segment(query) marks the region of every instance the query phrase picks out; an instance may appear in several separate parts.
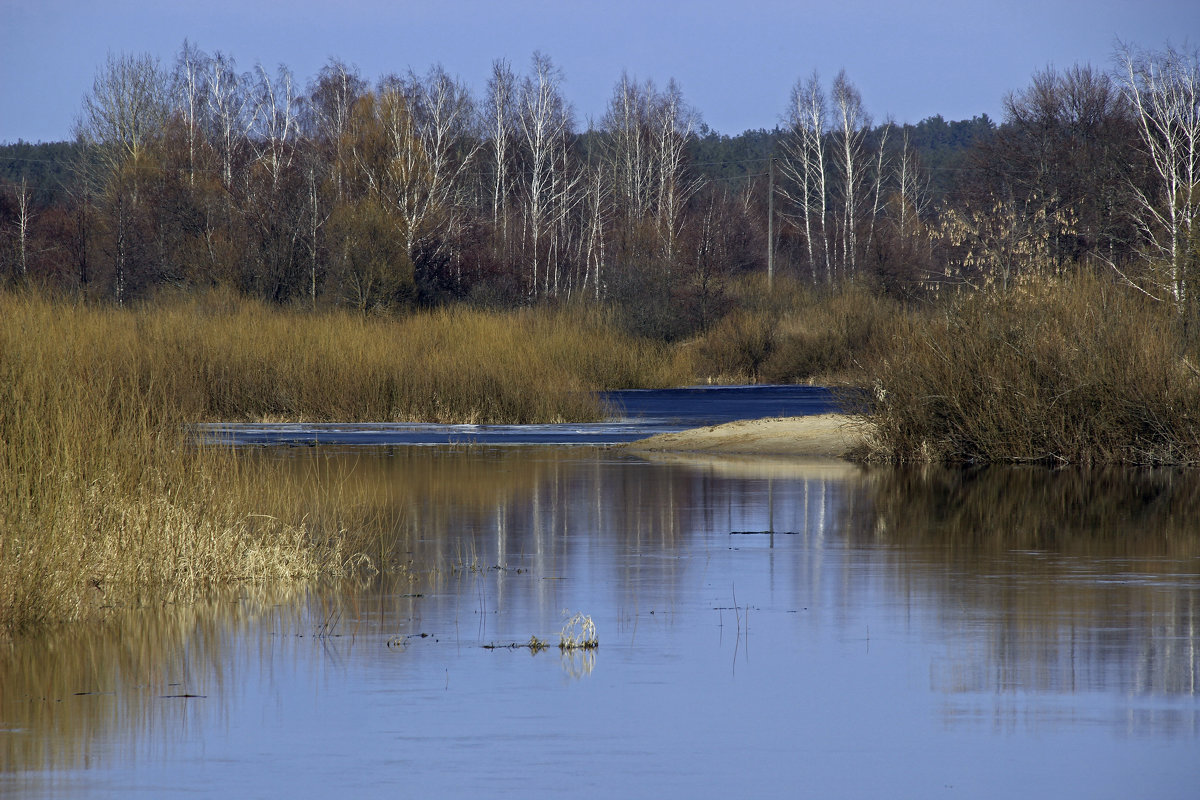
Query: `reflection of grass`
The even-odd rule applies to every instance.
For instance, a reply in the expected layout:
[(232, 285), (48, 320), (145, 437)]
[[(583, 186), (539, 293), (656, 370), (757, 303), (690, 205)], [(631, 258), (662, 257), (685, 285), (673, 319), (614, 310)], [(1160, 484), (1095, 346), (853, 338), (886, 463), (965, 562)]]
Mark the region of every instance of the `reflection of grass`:
[(996, 466), (979, 469), (926, 466), (872, 471), (872, 503), (861, 506), (863, 532), (871, 538), (920, 547), (947, 558), (1042, 551), (1066, 555), (1126, 560), (1130, 564), (1162, 562), (1155, 570), (1200, 557), (1200, 539), (1194, 511), (1200, 506), (1200, 472), (1167, 468), (1064, 468)]
[[(6, 732), (0, 736), (0, 775), (11, 779), (13, 770), (84, 770), (116, 757), (96, 752), (96, 742), (167, 742), (189, 723), (189, 705), (161, 699), (171, 695), (207, 695), (206, 708), (222, 716), (243, 687), (242, 677), (258, 674), (260, 653), (257, 649), (225, 646), (243, 635), (255, 642), (282, 630), (300, 630), (306, 618), (306, 591), (297, 584), (258, 586), (245, 584), (192, 604), (172, 604), (153, 609), (111, 612), (103, 625), (47, 626), (0, 646), (0, 719)], [(271, 650), (276, 656), (300, 646), (302, 640), (283, 635), (272, 640)]]
[(590, 650), (598, 647), (598, 639), (595, 625), (591, 617), (577, 613), (566, 621), (560, 633), (559, 646), (560, 650)]
[[(664, 348), (621, 335), (601, 314), (568, 311), (493, 313), (447, 310), (398, 319), (281, 311), (218, 294), (159, 307), (101, 308), (0, 292), (0, 632), (93, 616), (104, 607), (193, 599), (213, 587), (236, 581), (278, 581), (394, 566), (382, 537), (358, 534), (404, 523), (382, 517), (387, 507), (331, 503), (319, 517), (308, 514), (309, 497), (296, 498), (277, 463), (188, 445), (185, 424), (214, 419), (302, 419), (527, 422), (595, 418), (603, 412), (591, 390), (634, 385), (666, 385), (685, 382), (678, 363), (664, 357)], [(353, 480), (321, 487), (333, 499), (350, 492)]]

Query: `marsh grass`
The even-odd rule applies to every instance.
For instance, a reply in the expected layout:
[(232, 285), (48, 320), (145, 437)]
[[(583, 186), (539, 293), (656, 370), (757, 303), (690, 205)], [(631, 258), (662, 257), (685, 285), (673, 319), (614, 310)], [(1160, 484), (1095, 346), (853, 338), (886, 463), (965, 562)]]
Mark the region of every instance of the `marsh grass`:
[(578, 612), (566, 620), (560, 632), (558, 648), (563, 651), (584, 650), (592, 650), (598, 648), (598, 638), (595, 624), (590, 616)]
[(868, 366), (878, 358), (901, 323), (905, 312), (898, 303), (888, 300), (861, 283), (850, 283), (832, 291), (819, 291), (782, 279), (770, 290), (751, 282), (741, 288), (738, 307), (714, 326), (696, 343), (697, 370), (718, 383), (862, 382)]
[(672, 359), (666, 347), (623, 335), (600, 314), (568, 310), (527, 310), (504, 313), (451, 308), (396, 319), (333, 311), (320, 314), (291, 313), (240, 300), (220, 304), (214, 313), (202, 298), (133, 314), (132, 322), (149, 357), (140, 365), (144, 381), (168, 383), (167, 392), (190, 420), (415, 421), (449, 423), (527, 423), (598, 420), (604, 413), (595, 391), (630, 386), (664, 386), (687, 382), (680, 365)]
[(593, 419), (603, 412), (592, 390), (630, 382), (662, 385), (675, 379), (664, 350), (614, 333), (601, 318), (558, 312), (498, 314), (447, 310), (398, 321), (335, 313), (312, 315), (285, 312), (221, 295), (135, 309), (96, 307), (32, 295), (0, 294), (0, 632), (104, 615), (105, 610), (156, 602), (186, 602), (229, 582), (289, 581), (382, 568), (380, 547), (365, 533), (372, 511), (348, 506), (344, 516), (312, 518), (275, 465), (217, 448), (198, 448), (187, 441), (186, 424), (204, 420), (274, 419), (517, 422)]
[(1034, 462), (1091, 464), (1200, 464), (1200, 376), (1179, 316), (1167, 304), (1155, 303), (1129, 289), (1094, 277), (1081, 277), (1032, 280), (1004, 293), (977, 293), (958, 300), (939, 312), (909, 318), (894, 336), (890, 355), (881, 360), (876, 373), (875, 398), (870, 417), (876, 429), (875, 455), (888, 460), (927, 462)]
[(229, 451), (199, 451), (187, 445), (179, 407), (129, 367), (140, 358), (126, 337), (103, 338), (113, 312), (86, 312), (94, 318), (76, 327), (67, 320), (75, 309), (3, 296), (0, 307), (0, 632), (89, 617), (105, 610), (153, 602), (184, 602), (196, 599), (211, 587), (238, 581), (284, 581), (344, 570), (347, 557), (338, 538), (318, 539), (302, 519), (250, 513), (266, 505), (285, 506), (265, 474), (237, 460)]

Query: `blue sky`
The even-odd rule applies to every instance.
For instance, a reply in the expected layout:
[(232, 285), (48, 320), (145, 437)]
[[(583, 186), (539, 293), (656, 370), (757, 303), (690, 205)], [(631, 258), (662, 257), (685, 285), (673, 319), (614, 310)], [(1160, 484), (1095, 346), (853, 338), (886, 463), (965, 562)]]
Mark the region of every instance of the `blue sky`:
[(1085, 62), (1107, 69), (1117, 37), (1146, 48), (1200, 44), (1200, 3), (1196, 0), (1011, 0), (1002, 3), (964, 0), (889, 0), (694, 2), (531, 0), (392, 0), (189, 0), (0, 0), (0, 142), (68, 139), (83, 96), (108, 52), (151, 53), (170, 66), (185, 37), (209, 53), (219, 50), (235, 57), (240, 70), (285, 63), (304, 84), (334, 55), (355, 66), (371, 81), (383, 74), (440, 63), (480, 91), (495, 57), (506, 57), (523, 72), (534, 49), (547, 53), (564, 70), (566, 93), (582, 126), (588, 117), (599, 118), (622, 70), (662, 85), (673, 76), (709, 126), (725, 134), (775, 125), (783, 114), (791, 86), (816, 68), (827, 81), (844, 67), (874, 118), (914, 122), (935, 114), (959, 120), (985, 112), (999, 119), (1004, 94), (1027, 85), (1034, 70)]

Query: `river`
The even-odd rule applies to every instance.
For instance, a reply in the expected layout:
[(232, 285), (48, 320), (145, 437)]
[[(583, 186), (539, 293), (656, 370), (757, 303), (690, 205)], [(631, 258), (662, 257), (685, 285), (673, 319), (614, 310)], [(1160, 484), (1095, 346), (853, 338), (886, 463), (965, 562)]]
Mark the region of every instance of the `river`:
[[(53, 630), (0, 647), (0, 795), (7, 797), (505, 797), (540, 793), (586, 797), (970, 797), (1192, 798), (1200, 782), (1200, 477), (1180, 470), (902, 469), (796, 463), (790, 459), (637, 455), (606, 447), (505, 445), (349, 446), (251, 449), (246, 452), (310, 483), (313, 514), (319, 516), (323, 484), (351, 480), (380, 527), (371, 558), (393, 565), (387, 575), (322, 586), (236, 588), (203, 604), (129, 611), (104, 626)], [(594, 620), (599, 648), (564, 652), (556, 646), (568, 614)], [(551, 645), (534, 653), (531, 636)]]

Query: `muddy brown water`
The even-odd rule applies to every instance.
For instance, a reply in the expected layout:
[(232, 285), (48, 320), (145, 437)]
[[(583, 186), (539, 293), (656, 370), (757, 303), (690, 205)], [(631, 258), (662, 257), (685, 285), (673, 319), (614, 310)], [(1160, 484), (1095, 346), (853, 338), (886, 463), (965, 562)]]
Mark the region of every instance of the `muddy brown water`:
[[(335, 586), (240, 588), (204, 604), (127, 612), (105, 626), (56, 630), (0, 646), (0, 797), (494, 797), (543, 793), (589, 797), (1195, 797), (1200, 777), (1200, 478), (1181, 471), (895, 470), (758, 458), (641, 457), (602, 448), (399, 447), (333, 451), (317, 448), (253, 454), (314, 482), (352, 475), (381, 528), (373, 556), (412, 570)], [(601, 644), (594, 652), (563, 652), (555, 646), (566, 613), (591, 615)], [(509, 647), (533, 636), (553, 645), (541, 652)]]

